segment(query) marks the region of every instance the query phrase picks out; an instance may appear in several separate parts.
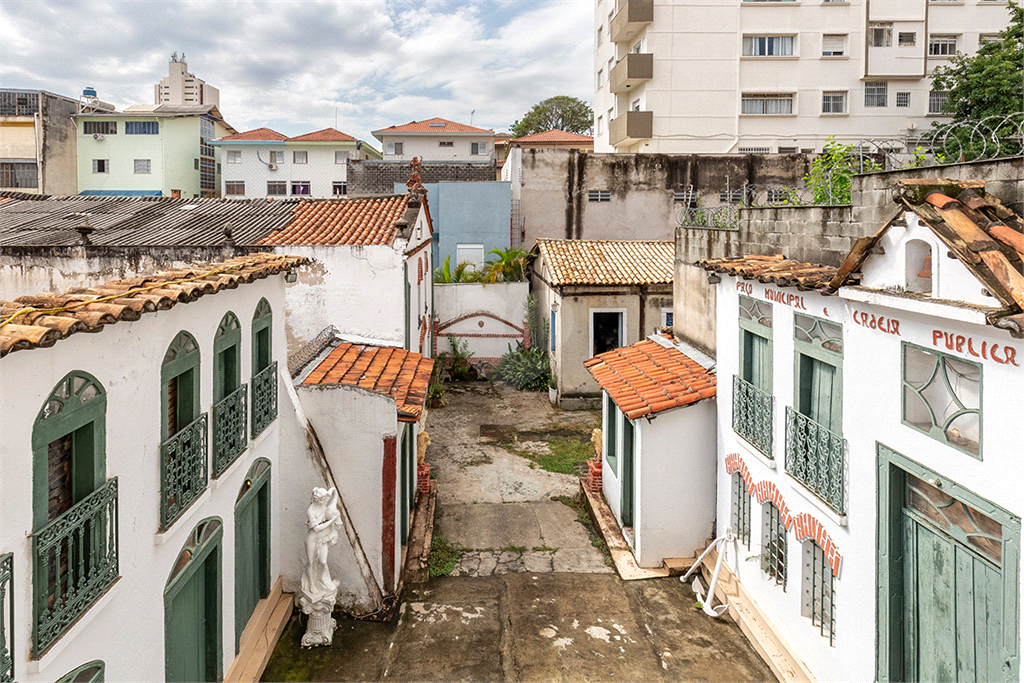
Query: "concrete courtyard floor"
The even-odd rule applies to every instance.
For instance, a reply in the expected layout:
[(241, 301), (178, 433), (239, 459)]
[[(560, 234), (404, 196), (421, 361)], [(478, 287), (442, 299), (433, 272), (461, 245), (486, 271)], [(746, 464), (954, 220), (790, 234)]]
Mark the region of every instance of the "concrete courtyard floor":
[(711, 619), (695, 608), (693, 591), (674, 577), (622, 582), (609, 565), (592, 529), (578, 521), (578, 511), (558, 500), (579, 495), (577, 476), (547, 472), (497, 444), (515, 431), (516, 449), (531, 451), (548, 435), (586, 440), (599, 415), (589, 411), (563, 412), (551, 406), (546, 395), (521, 393), (488, 381), (455, 385), (445, 396), (446, 407), (431, 411), (426, 422), (433, 442), (426, 456), (438, 478), (434, 534), (466, 549), (451, 575), (406, 586), (398, 618), (390, 625), (340, 619), (332, 647), (307, 650), (298, 647), (305, 621), (293, 615), (262, 678), (271, 681), (774, 681), (774, 676), (732, 621)]

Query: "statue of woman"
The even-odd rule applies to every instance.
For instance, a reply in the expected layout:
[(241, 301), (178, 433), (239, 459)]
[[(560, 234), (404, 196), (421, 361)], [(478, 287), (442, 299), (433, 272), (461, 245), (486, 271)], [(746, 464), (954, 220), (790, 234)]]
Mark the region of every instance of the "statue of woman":
[(327, 560), (329, 547), (338, 541), (338, 527), (342, 523), (337, 503), (337, 491), (333, 487), (328, 490), (317, 487), (312, 490), (311, 502), (307, 510), (307, 534), (305, 545), (307, 565), (301, 579), (301, 588), (311, 602), (316, 602), (323, 596), (328, 594), (335, 595), (340, 582), (331, 578)]

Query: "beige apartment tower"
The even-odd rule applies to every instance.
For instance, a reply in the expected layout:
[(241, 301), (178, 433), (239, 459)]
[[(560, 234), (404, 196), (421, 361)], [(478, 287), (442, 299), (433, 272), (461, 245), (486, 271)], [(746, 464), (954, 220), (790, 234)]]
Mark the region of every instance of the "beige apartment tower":
[(662, 153), (765, 153), (820, 152), (829, 135), (847, 143), (871, 140), (910, 144), (935, 121), (949, 121), (941, 109), (947, 93), (932, 90), (930, 74), (958, 52), (973, 53), (1009, 23), (1008, 3), (998, 0), (664, 0), (595, 0), (595, 151)]
[(167, 104), (178, 105), (208, 105), (219, 106), (219, 90), (189, 72), (184, 53), (179, 58), (176, 52), (171, 55), (169, 66), (169, 74), (154, 86), (154, 104), (159, 105)]

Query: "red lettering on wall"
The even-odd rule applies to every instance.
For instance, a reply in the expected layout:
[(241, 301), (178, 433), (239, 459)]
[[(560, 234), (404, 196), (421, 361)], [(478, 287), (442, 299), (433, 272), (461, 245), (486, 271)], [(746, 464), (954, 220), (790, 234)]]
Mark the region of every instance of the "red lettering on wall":
[(979, 358), (979, 354), (974, 351), (973, 346), (973, 340), (972, 338), (968, 338), (968, 352), (972, 355)]
[[(989, 345), (987, 341), (982, 341), (980, 345), (980, 355), (975, 348), (973, 337), (944, 332), (940, 330), (933, 330), (933, 346), (940, 347), (940, 342), (949, 350), (954, 350), (959, 353), (966, 353), (972, 356), (994, 361), (1001, 364), (1010, 364), (1019, 367), (1016, 361), (1016, 348), (1008, 346), (1003, 346), (1002, 358), (998, 353), (1000, 345), (996, 343)], [(854, 319), (858, 320), (855, 314)]]
[(939, 330), (933, 330), (933, 345), (938, 347), (938, 342), (942, 337), (942, 332)]
[(965, 337), (961, 335), (957, 335), (955, 345), (957, 352), (962, 353), (963, 351), (963, 346), (966, 341)]
[(1019, 366), (1015, 359), (1016, 354), (1016, 350), (1012, 347), (1004, 346), (1004, 352), (1005, 362), (1009, 363), (1015, 366), (1019, 367)]
[(738, 280), (737, 285), (737, 290), (749, 295), (752, 294), (752, 285)]
[(992, 360), (996, 361), (996, 362), (1004, 365), (1005, 361), (999, 359), (997, 355), (997, 350), (1000, 346), (997, 344), (993, 344), (990, 348), (990, 353)]
[[(861, 311), (855, 311), (853, 315), (853, 321), (862, 326), (889, 334), (899, 336), (899, 322), (891, 318), (887, 318)], [(941, 331), (937, 334), (941, 335)]]

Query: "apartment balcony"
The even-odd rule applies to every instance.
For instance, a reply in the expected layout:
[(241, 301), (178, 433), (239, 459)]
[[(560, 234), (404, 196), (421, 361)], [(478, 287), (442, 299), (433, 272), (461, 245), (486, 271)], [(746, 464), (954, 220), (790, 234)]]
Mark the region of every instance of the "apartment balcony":
[(235, 391), (213, 406), (214, 443), (213, 476), (218, 478), (248, 445), (247, 418), (248, 409), (247, 386), (243, 384)]
[(609, 82), (611, 93), (624, 93), (653, 78), (653, 53), (630, 53), (616, 64), (611, 71)]
[(33, 653), (37, 658), (83, 615), (118, 577), (118, 480), (114, 476), (82, 500), (32, 535), (33, 549), (34, 610)]
[(168, 528), (207, 487), (208, 473), (208, 415), (204, 413), (160, 445), (161, 462), (161, 530)]
[(643, 28), (652, 23), (654, 16), (654, 0), (619, 0), (620, 9), (613, 18), (610, 27), (610, 37), (613, 42), (623, 42), (632, 40)]
[(792, 408), (786, 407), (786, 472), (800, 482), (832, 509), (841, 514), (845, 514), (845, 441), (843, 437)]
[(773, 458), (773, 415), (774, 401), (773, 396), (734, 374), (733, 381), (733, 408), (732, 425), (735, 432), (767, 457)]
[(653, 111), (628, 111), (613, 119), (609, 125), (609, 143), (613, 146), (627, 146), (652, 138), (653, 122)]

